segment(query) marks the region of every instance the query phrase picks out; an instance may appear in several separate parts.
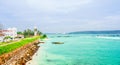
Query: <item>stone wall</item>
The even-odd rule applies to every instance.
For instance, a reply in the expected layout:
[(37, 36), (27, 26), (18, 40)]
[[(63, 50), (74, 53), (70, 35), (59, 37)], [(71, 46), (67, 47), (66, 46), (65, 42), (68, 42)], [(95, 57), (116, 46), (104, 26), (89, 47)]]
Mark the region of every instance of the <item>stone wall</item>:
[(34, 55), (34, 53), (38, 50), (39, 46), (38, 47), (39, 41), (37, 40), (33, 42), (32, 42), (21, 47), (11, 52), (4, 54), (0, 56), (0, 65), (25, 65), (27, 61), (31, 60), (33, 55)]

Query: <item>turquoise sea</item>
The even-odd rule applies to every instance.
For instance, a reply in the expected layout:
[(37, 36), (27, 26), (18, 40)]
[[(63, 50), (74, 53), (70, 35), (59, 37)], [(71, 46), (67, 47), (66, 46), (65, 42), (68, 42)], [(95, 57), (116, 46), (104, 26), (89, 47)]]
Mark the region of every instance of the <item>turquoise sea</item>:
[[(102, 35), (90, 34), (92, 35), (88, 34), (85, 35), (81, 34), (66, 34), (68, 35), (62, 34), (56, 34), (52, 35), (48, 35), (49, 40), (46, 40), (44, 44), (40, 44), (40, 47), (36, 54), (34, 55), (32, 60), (31, 61), (26, 64), (28, 65), (120, 65), (120, 38), (119, 36), (111, 35)], [(64, 44), (52, 44), (52, 42), (56, 42), (57, 41), (64, 42)]]

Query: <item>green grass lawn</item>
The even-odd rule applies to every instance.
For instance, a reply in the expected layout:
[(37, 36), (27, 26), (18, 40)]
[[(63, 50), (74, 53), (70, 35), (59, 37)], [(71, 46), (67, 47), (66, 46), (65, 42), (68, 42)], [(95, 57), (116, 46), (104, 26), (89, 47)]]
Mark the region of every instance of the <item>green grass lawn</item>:
[(0, 46), (13, 43), (13, 42), (17, 42), (12, 40), (8, 42), (0, 42)]
[[(12, 42), (12, 44), (9, 44), (4, 46), (0, 46), (0, 55), (2, 55), (2, 54), (10, 52), (24, 45), (34, 41), (40, 38), (39, 36), (35, 36), (37, 37), (27, 38), (26, 38), (16, 42)], [(6, 44), (5, 42), (4, 44)]]
[(0, 45), (8, 44), (6, 42), (0, 42)]

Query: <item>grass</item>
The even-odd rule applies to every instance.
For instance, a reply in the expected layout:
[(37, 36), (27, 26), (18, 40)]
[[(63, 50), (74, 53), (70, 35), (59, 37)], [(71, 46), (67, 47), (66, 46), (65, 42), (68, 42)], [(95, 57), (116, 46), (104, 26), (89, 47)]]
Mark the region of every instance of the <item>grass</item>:
[(13, 43), (5, 46), (0, 46), (0, 55), (2, 55), (2, 54), (10, 52), (22, 46), (24, 46), (24, 45), (34, 41), (40, 38), (38, 37), (40, 36), (35, 36), (37, 37), (27, 38), (23, 39), (17, 42), (11, 42)]
[(8, 44), (6, 42), (0, 42), (0, 45)]
[(3, 45), (5, 45), (10, 43), (17, 42), (12, 40), (8, 42), (0, 42), (0, 46)]

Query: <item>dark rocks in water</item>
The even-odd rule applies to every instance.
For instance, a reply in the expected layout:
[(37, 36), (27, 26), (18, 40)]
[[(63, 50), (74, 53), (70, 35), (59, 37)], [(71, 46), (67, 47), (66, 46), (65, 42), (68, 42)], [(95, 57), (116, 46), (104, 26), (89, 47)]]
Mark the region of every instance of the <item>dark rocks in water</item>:
[(39, 41), (39, 43), (46, 43), (43, 41)]
[(52, 44), (64, 44), (64, 42), (52, 42)]
[(50, 62), (53, 60), (48, 59), (45, 61)]
[(56, 36), (59, 37), (72, 37), (70, 36)]

